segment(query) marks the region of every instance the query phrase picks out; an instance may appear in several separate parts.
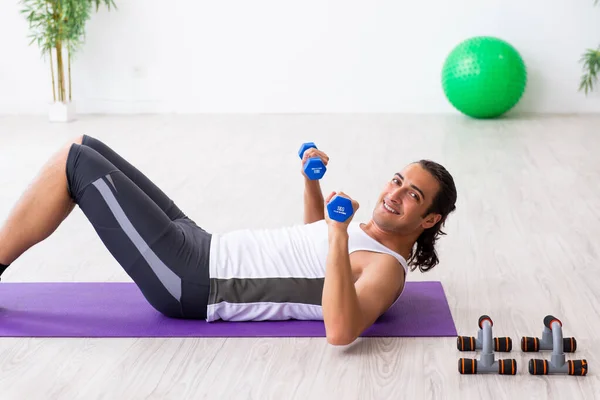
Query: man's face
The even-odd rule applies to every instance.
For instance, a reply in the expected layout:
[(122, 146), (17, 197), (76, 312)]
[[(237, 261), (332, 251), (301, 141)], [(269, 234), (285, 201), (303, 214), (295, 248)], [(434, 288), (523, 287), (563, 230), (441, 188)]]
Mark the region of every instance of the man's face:
[(425, 215), (439, 189), (439, 185), (436, 179), (419, 164), (415, 163), (409, 165), (400, 172), (395, 174), (385, 186), (373, 211), (373, 221), (383, 230), (405, 234), (411, 234), (418, 230), (430, 228), (436, 224), (442, 216), (438, 214)]

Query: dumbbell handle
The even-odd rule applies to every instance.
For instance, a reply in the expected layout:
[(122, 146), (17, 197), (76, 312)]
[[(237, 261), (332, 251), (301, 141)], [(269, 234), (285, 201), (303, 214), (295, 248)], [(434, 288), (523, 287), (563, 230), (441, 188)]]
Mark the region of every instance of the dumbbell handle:
[[(522, 337), (521, 342), (521, 350), (524, 352), (537, 352), (541, 350), (552, 350), (553, 343), (549, 343), (545, 344), (537, 337)], [(577, 347), (577, 340), (573, 337), (563, 338), (563, 352), (567, 353), (571, 353), (576, 351)]]
[(458, 370), (460, 374), (467, 375), (483, 373), (497, 373), (503, 375), (517, 375), (517, 363), (515, 359), (500, 359), (492, 365), (487, 365), (476, 359), (460, 358), (458, 361)]
[(497, 352), (510, 352), (512, 349), (512, 339), (509, 337), (495, 337), (494, 340), (494, 350)]
[(568, 360), (566, 363), (567, 367), (562, 366), (558, 369), (545, 359), (529, 359), (529, 373), (532, 375), (546, 375), (554, 373), (561, 373), (574, 376), (585, 376), (588, 372), (588, 364), (586, 359), (579, 360)]
[(476, 350), (476, 338), (471, 336), (461, 336), (457, 337), (457, 349), (460, 351), (472, 351)]
[(581, 360), (571, 360), (567, 361), (568, 365), (568, 374), (571, 375), (579, 376), (583, 376), (587, 375), (588, 369), (588, 365), (587, 360), (583, 359)]
[[(473, 351), (482, 347), (480, 342), (478, 348), (477, 344), (477, 340), (475, 337), (463, 336), (459, 336), (457, 339), (457, 346), (458, 350), (463, 351)], [(509, 337), (495, 337), (491, 339), (493, 340), (494, 351), (499, 352), (510, 352), (512, 349), (512, 339)]]
[(500, 359), (499, 361), (498, 359), (499, 369), (499, 374), (504, 375), (516, 375), (517, 371), (517, 363), (515, 359)]

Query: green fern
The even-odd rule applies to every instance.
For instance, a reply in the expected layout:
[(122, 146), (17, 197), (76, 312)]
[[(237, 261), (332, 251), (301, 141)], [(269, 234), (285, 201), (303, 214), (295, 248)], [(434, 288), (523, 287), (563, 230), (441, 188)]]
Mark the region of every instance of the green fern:
[[(580, 81), (579, 91), (584, 91), (586, 95), (591, 91), (593, 91), (596, 84), (597, 84), (598, 74), (600, 71), (600, 47), (597, 49), (588, 49), (581, 57), (580, 61), (583, 65), (583, 74)], [(600, 1), (600, 0), (594, 0), (594, 5), (597, 5)]]
[(579, 89), (584, 91), (586, 95), (590, 92), (594, 90), (594, 87), (597, 82), (598, 74), (600, 71), (600, 47), (598, 50), (588, 49), (586, 53), (582, 57), (580, 61), (583, 65), (584, 74), (581, 78)]

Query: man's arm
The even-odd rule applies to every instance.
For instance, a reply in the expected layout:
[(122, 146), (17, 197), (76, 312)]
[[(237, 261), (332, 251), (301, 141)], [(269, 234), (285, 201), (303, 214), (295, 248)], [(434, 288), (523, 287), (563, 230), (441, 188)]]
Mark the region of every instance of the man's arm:
[(324, 219), (324, 213), (323, 204), (324, 200), (319, 181), (317, 180), (309, 180), (308, 178), (304, 178), (305, 182), (304, 189), (304, 223), (307, 224), (315, 222)]
[(345, 229), (330, 228), (329, 237), (329, 251), (326, 264), (325, 280), (322, 301), (322, 307), (327, 339), (330, 344), (337, 345), (348, 345), (358, 338), (363, 331), (369, 327), (391, 306), (403, 287), (405, 278), (403, 269), (394, 258), (386, 257), (374, 257), (377, 261), (365, 267), (361, 277), (354, 284), (348, 250), (348, 233)]
[(314, 148), (310, 148), (304, 152), (301, 162), (302, 165), (301, 172), (304, 179), (304, 223), (307, 224), (319, 221), (325, 219), (323, 206), (324, 200), (319, 180), (310, 180), (307, 176), (304, 170), (305, 163), (311, 158), (316, 157), (320, 158), (324, 165), (327, 166), (329, 161), (329, 156), (321, 150)]

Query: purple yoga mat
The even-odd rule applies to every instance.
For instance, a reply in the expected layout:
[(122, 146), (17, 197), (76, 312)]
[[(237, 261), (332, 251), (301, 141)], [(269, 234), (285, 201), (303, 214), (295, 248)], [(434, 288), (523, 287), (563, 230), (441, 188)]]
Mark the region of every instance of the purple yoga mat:
[[(303, 321), (225, 322), (221, 321), (209, 323), (205, 321), (173, 319), (165, 317), (157, 312), (148, 304), (135, 284), (131, 283), (0, 283), (0, 337), (325, 337), (323, 321)], [(401, 300), (361, 336), (368, 337), (414, 337), (457, 336), (456, 330), (441, 282), (408, 282)]]

